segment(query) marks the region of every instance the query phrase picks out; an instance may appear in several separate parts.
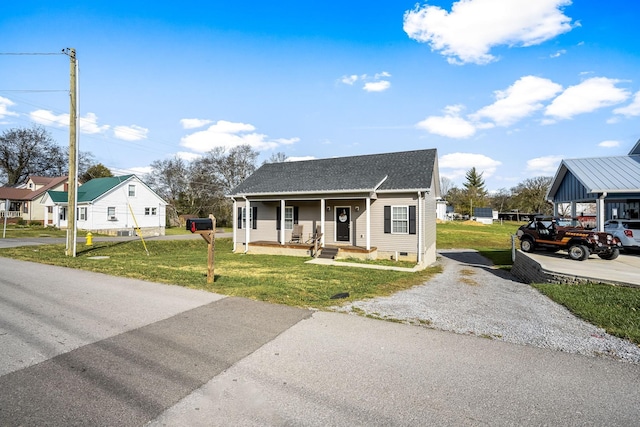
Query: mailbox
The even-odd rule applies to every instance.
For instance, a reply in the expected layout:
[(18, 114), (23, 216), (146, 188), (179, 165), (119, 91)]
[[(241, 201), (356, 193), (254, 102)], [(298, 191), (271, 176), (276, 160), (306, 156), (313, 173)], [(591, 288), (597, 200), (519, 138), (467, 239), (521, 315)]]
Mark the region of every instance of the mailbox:
[(186, 224), (186, 229), (192, 232), (200, 231), (213, 230), (213, 222), (211, 218), (194, 218), (192, 219), (187, 219)]

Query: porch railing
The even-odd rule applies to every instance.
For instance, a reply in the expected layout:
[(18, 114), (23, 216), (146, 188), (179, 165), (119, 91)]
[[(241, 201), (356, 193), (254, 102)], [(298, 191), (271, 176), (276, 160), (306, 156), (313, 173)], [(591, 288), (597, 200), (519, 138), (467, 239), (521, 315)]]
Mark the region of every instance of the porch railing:
[(10, 211), (6, 212), (4, 211), (0, 211), (0, 218), (4, 218), (6, 214), (7, 219), (8, 218), (17, 218), (21, 217), (21, 212), (19, 211)]

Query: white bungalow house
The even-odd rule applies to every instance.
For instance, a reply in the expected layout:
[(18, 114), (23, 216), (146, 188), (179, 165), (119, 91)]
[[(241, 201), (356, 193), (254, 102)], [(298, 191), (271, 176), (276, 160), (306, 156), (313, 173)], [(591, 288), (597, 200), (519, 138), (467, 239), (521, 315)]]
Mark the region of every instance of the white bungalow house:
[(17, 221), (21, 219), (28, 222), (36, 222), (45, 224), (44, 220), (47, 208), (42, 203), (47, 191), (51, 190), (66, 191), (68, 187), (68, 176), (54, 177), (32, 176), (28, 177), (27, 182), (22, 185), (14, 187), (0, 187), (0, 219), (6, 216), (9, 221)]
[[(135, 175), (128, 175), (115, 177), (95, 178), (78, 187), (77, 200), (77, 229), (111, 235), (135, 235), (135, 228), (139, 228), (143, 236), (165, 235), (166, 202), (153, 191)], [(52, 208), (46, 211), (51, 213), (52, 218), (45, 218), (45, 223), (61, 228), (67, 228), (68, 193), (59, 191), (48, 191), (42, 203), (48, 207)]]
[(436, 149), (291, 162), (264, 164), (228, 194), (234, 203), (234, 252), (310, 255), (317, 236), (321, 235), (321, 256), (331, 251), (334, 257), (353, 257), (373, 259), (391, 259), (412, 261), (422, 265), (430, 265), (436, 261), (436, 202), (440, 195)]

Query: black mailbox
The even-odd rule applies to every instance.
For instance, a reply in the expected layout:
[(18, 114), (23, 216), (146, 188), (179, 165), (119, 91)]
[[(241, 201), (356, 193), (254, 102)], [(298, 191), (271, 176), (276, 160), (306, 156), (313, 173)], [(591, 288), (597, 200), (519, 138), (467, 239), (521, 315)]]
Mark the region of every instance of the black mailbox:
[(211, 218), (195, 218), (191, 219), (187, 219), (186, 224), (186, 229), (193, 233), (197, 231), (209, 230), (213, 230), (213, 222)]

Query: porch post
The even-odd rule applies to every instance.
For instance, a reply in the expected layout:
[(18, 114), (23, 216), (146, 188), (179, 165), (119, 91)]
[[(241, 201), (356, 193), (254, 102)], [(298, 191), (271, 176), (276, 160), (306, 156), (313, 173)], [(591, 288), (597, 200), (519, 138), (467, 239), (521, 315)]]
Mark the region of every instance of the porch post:
[(232, 219), (233, 237), (233, 250), (234, 254), (236, 252), (237, 240), (236, 232), (238, 224), (237, 223), (238, 219), (237, 218), (237, 201), (234, 197), (233, 200), (233, 208), (232, 215), (233, 221)]
[(572, 218), (577, 216), (577, 205), (575, 201), (571, 201), (570, 208), (570, 215)]
[(325, 199), (320, 199), (320, 208), (321, 212), (320, 219), (321, 231), (322, 235), (321, 244), (322, 247), (325, 247), (325, 214), (326, 206)]
[(286, 240), (285, 219), (286, 205), (286, 201), (282, 198), (280, 205), (281, 214), (280, 215), (280, 241), (281, 245), (284, 245)]
[(369, 251), (371, 247), (371, 240), (370, 236), (371, 232), (371, 213), (370, 215), (371, 198), (367, 196), (366, 201), (365, 209), (366, 217), (366, 249)]
[(601, 232), (604, 231), (604, 225), (606, 212), (605, 211), (605, 199), (607, 194), (606, 192), (601, 194), (597, 200), (596, 218), (597, 222), (597, 230)]
[[(417, 229), (418, 247), (418, 252), (417, 263), (420, 264), (422, 263), (423, 241), (423, 210), (422, 197), (421, 192), (418, 192), (417, 215), (418, 226)], [(426, 200), (426, 193), (425, 198)]]
[(250, 202), (249, 200), (245, 198), (245, 251), (243, 252), (247, 253), (249, 249), (250, 234), (251, 224), (251, 211)]

